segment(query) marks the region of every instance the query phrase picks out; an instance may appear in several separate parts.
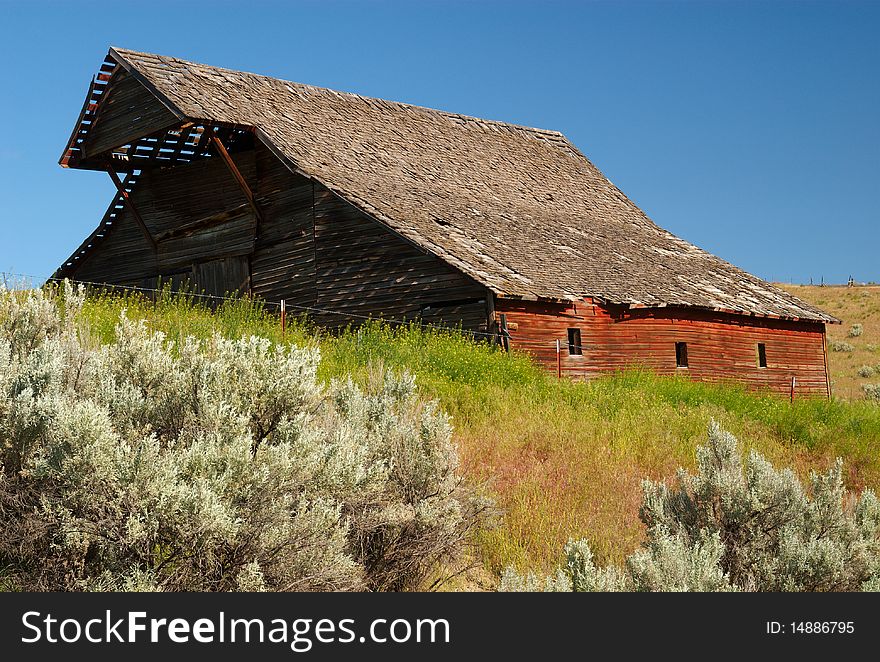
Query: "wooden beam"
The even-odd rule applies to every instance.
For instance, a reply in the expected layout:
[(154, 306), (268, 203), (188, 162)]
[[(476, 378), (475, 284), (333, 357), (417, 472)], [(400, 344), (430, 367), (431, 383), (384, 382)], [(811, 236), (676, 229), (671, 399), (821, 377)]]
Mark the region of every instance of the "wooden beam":
[(211, 132), (211, 140), (217, 151), (243, 192), (255, 215), (257, 223), (257, 234), (259, 234), (259, 229), (263, 221), (263, 216), (252, 192), (246, 181), (234, 163), (232, 159), (219, 137), (213, 133), (213, 131), (210, 127), (206, 129)]
[(823, 325), (822, 330), (823, 356), (825, 372), (827, 397), (830, 401), (832, 398), (832, 393), (831, 379), (830, 377), (828, 359), (827, 338), (825, 325)]
[(158, 252), (157, 244), (130, 198), (129, 193), (111, 165), (107, 165), (107, 170), (117, 189), (122, 197), (125, 204), (139, 226), (145, 237), (152, 247), (154, 252)]
[(179, 237), (192, 235), (199, 230), (223, 223), (240, 214), (244, 214), (249, 206), (245, 203), (234, 208), (226, 210), (185, 223), (163, 232), (156, 236), (156, 241), (162, 241)]

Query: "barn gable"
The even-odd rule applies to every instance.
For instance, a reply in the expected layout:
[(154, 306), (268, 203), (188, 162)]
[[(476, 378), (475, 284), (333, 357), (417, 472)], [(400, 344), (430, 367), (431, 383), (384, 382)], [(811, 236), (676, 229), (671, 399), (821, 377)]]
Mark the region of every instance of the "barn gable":
[(178, 118), (135, 78), (120, 68), (109, 83), (105, 92), (106, 96), (98, 106), (96, 114), (82, 147), (84, 159), (90, 154), (99, 154), (111, 148), (126, 144), (141, 137), (170, 127), (178, 123)]

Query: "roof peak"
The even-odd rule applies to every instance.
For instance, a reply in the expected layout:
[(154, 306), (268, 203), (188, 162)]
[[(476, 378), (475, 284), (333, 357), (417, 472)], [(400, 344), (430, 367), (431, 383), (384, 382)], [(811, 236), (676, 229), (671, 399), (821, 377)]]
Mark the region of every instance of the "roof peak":
[(110, 52), (126, 60), (126, 55), (152, 57), (170, 60), (178, 63), (194, 65), (221, 72), (227, 72), (232, 74), (252, 76), (256, 78), (267, 79), (324, 93), (328, 92), (352, 97), (365, 102), (376, 102), (393, 104), (402, 108), (410, 109), (437, 114), (451, 118), (531, 132), (541, 135), (562, 139), (568, 142), (564, 134), (560, 131), (535, 127), (497, 120), (468, 115), (400, 101), (369, 96), (328, 87), (324, 87), (263, 74), (202, 63), (173, 56), (119, 47), (110, 45)]

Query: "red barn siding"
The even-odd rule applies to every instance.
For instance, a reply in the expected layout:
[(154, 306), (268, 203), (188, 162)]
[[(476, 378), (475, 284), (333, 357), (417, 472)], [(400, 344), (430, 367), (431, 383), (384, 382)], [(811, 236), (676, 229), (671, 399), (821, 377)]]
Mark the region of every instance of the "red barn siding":
[[(496, 314), (505, 314), (510, 329), (511, 346), (530, 352), (540, 362), (556, 370), (555, 339), (561, 340), (561, 373), (575, 377), (589, 377), (631, 367), (644, 367), (660, 374), (684, 374), (694, 379), (708, 381), (736, 380), (754, 387), (789, 393), (792, 376), (796, 378), (796, 395), (828, 395), (828, 386), (825, 359), (824, 324), (753, 317), (682, 308), (632, 309), (599, 305), (586, 301), (575, 304), (558, 304), (499, 299), (495, 303)], [(583, 356), (569, 356), (567, 328), (580, 328)], [(676, 368), (675, 342), (687, 342), (688, 368)], [(757, 343), (766, 344), (767, 368), (759, 368), (757, 362)]]

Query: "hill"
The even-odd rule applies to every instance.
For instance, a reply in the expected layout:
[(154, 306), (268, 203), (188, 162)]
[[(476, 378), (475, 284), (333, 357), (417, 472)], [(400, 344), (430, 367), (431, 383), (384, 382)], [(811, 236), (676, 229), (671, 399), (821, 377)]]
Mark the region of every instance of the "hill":
[(252, 333), (279, 342), (318, 346), (322, 354), (319, 376), (327, 381), (351, 375), (361, 381), (381, 367), (413, 372), (424, 395), (437, 399), (452, 416), (464, 473), (495, 499), (504, 514), (497, 527), (480, 535), (475, 551), (481, 571), (468, 578), (466, 586), (491, 586), (506, 565), (536, 569), (551, 568), (569, 537), (588, 537), (600, 562), (620, 562), (641, 543), (645, 532), (638, 518), (642, 478), (668, 479), (679, 466), (693, 468), (695, 447), (705, 442), (707, 427), (713, 418), (738, 437), (746, 449), (757, 449), (776, 465), (792, 467), (801, 477), (829, 467), (836, 457), (844, 458), (849, 488), (880, 487), (880, 407), (868, 401), (796, 400), (793, 404), (776, 396), (748, 392), (736, 385), (711, 385), (629, 371), (587, 383), (556, 379), (521, 355), (505, 353), (452, 332), (427, 331), (416, 326), (392, 328), (379, 322), (333, 336), (311, 327), (306, 320), (293, 321), (283, 339), (277, 317), (250, 301), (230, 302), (213, 311), (184, 296), (164, 296), (157, 303), (138, 296), (92, 296), (84, 311), (99, 340), (110, 341), (121, 310), (178, 341), (187, 335), (206, 337), (214, 328), (230, 338)]
[[(851, 400), (865, 398), (864, 385), (880, 383), (880, 286), (807, 286), (782, 284), (782, 288), (804, 300), (821, 308), (841, 320), (843, 324), (827, 326), (829, 370), (831, 376), (833, 397)], [(853, 329), (855, 324), (861, 327), (861, 333)]]

